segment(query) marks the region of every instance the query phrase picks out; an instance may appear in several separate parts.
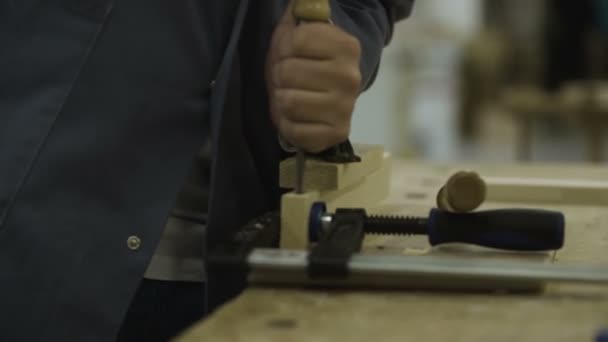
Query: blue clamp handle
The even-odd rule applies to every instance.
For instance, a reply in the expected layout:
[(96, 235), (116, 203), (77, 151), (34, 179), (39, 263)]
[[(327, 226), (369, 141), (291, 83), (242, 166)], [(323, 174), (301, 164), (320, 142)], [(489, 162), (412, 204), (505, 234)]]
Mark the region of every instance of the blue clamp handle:
[(452, 213), (436, 209), (432, 209), (429, 216), (428, 227), (429, 243), (434, 246), (444, 243), (456, 242), (474, 244), (487, 247), (520, 251), (543, 251), (560, 249), (564, 245), (565, 221), (563, 214), (559, 212), (544, 210), (520, 209), (509, 209), (493, 210), (469, 213)]

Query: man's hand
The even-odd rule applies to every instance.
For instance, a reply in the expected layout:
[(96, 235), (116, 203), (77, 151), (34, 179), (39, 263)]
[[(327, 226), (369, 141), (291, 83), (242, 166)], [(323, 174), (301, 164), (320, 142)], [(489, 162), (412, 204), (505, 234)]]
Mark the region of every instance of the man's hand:
[(310, 152), (318, 152), (343, 142), (349, 137), (351, 118), (355, 103), (361, 89), (361, 75), (359, 67), (361, 49), (359, 41), (353, 36), (337, 27), (327, 23), (304, 23), (297, 25), (292, 13), (292, 2), (275, 30), (267, 59), (266, 72), (266, 80), (269, 96), (272, 119), (282, 138), (291, 144)]

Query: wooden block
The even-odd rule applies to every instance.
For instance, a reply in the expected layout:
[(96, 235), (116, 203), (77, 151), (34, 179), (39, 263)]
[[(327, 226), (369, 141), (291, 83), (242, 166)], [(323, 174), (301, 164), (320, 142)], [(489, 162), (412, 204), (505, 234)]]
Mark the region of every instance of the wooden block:
[(487, 185), (487, 199), (492, 201), (505, 202), (533, 202), (588, 205), (597, 205), (599, 206), (608, 205), (608, 181), (592, 180), (562, 179), (532, 178), (484, 177)]
[(321, 192), (320, 198), (327, 204), (329, 210), (334, 210), (339, 207), (352, 207), (369, 209), (370, 208), (376, 206), (388, 196), (389, 190), (391, 171), (390, 157), (387, 156), (383, 161), (380, 168), (360, 181), (345, 188), (334, 191)]
[(312, 191), (301, 194), (290, 193), (283, 195), (281, 203), (281, 233), (280, 248), (303, 249), (308, 248), (308, 218), (311, 205), (318, 200), (326, 203), (330, 212), (339, 207), (346, 207), (369, 208), (378, 204), (388, 196), (390, 176), (390, 156), (385, 156), (379, 169), (353, 184), (338, 190), (322, 191)]
[[(370, 145), (354, 145), (356, 153), (361, 157), (361, 162), (344, 164), (329, 163), (307, 158), (306, 165), (306, 169), (303, 182), (304, 192), (313, 191), (328, 191), (341, 189), (358, 182), (364, 177), (373, 172), (381, 167), (383, 161), (384, 151), (382, 146)], [(280, 168), (280, 186), (284, 188), (291, 189), (295, 188), (295, 158), (289, 158), (281, 163)]]
[(320, 200), (320, 192), (313, 191), (301, 194), (289, 193), (283, 195), (281, 201), (281, 226), (280, 247), (290, 249), (306, 249), (308, 246), (308, 219), (310, 209), (313, 203)]

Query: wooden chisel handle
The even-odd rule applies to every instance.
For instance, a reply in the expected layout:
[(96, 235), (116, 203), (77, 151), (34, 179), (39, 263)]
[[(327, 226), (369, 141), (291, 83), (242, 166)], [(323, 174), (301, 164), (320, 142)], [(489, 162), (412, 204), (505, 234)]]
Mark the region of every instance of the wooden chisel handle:
[(293, 14), (297, 21), (310, 21), (325, 22), (329, 22), (331, 17), (331, 9), (330, 5), (329, 0), (296, 0), (294, 4), (293, 10)]

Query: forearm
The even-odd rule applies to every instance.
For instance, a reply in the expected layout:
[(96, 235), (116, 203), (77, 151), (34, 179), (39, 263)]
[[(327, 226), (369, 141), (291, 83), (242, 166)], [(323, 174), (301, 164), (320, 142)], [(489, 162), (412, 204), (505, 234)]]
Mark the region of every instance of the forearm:
[(331, 0), (332, 4), (332, 19), (334, 23), (359, 39), (362, 49), (362, 53), (360, 65), (362, 77), (362, 85), (363, 89), (367, 89), (373, 81), (378, 68), (383, 47), (388, 43), (391, 38), (395, 21), (404, 18), (409, 15), (413, 0)]

